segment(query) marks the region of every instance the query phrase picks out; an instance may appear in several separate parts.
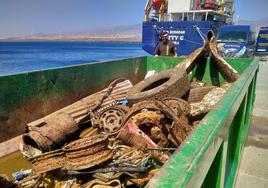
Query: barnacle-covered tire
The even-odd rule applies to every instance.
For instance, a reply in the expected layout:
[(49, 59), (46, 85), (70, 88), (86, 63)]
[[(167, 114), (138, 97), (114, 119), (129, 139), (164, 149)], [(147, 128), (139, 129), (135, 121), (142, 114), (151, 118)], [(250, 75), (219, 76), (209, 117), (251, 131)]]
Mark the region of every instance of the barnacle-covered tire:
[(150, 77), (142, 81), (135, 85), (127, 92), (126, 97), (131, 107), (134, 104), (144, 100), (149, 100), (167, 97), (175, 97), (179, 98), (182, 96), (189, 90), (190, 84), (186, 71), (182, 69), (178, 69), (174, 68), (175, 69), (169, 69), (153, 75)]

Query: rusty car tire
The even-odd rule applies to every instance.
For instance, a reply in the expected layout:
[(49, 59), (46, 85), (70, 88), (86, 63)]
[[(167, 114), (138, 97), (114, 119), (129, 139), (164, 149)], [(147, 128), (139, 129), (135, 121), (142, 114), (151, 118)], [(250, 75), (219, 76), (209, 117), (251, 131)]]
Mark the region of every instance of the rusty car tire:
[(143, 80), (137, 84), (135, 85), (127, 92), (126, 97), (131, 107), (134, 104), (144, 100), (148, 100), (157, 99), (165, 97), (176, 97), (180, 98), (182, 96), (189, 90), (190, 84), (186, 71), (183, 69), (169, 69), (153, 75), (150, 77)]

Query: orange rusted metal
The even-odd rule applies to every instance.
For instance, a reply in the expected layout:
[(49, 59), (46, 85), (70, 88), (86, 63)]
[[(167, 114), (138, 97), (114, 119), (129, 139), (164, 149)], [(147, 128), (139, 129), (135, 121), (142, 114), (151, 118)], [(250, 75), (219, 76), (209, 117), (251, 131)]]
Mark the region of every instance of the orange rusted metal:
[(83, 138), (70, 143), (62, 148), (65, 154), (66, 158), (66, 166), (62, 169), (67, 170), (79, 170), (86, 169), (99, 164), (108, 160), (112, 157), (112, 153), (110, 149), (108, 149), (108, 135), (101, 134), (93, 136)]
[(65, 113), (60, 113), (56, 116), (55, 116), (41, 124), (37, 126), (33, 126), (29, 127), (29, 132), (24, 134), (23, 136), (23, 140), (25, 144), (37, 147), (43, 152), (50, 151), (61, 148), (63, 144), (73, 139), (72, 136), (74, 134), (78, 131), (78, 127), (76, 122), (74, 120), (69, 114)]
[(157, 173), (159, 169), (153, 169), (151, 170), (150, 170), (148, 174), (147, 175), (147, 176), (139, 178), (133, 179), (126, 179), (126, 184), (127, 186), (131, 186), (131, 185), (135, 184), (140, 187), (141, 187), (145, 186), (148, 181)]
[(190, 133), (193, 130), (192, 127), (187, 124), (187, 122), (180, 120), (176, 113), (173, 112), (164, 102), (156, 100), (155, 103), (155, 104), (168, 118), (172, 119), (172, 126), (169, 127), (169, 137), (176, 146), (180, 146), (178, 145), (183, 142), (183, 141)]
[[(138, 127), (144, 132), (148, 135), (150, 135), (151, 127), (148, 127), (148, 125), (155, 126), (159, 127), (164, 135), (177, 147), (178, 147), (192, 130), (192, 127), (188, 125), (188, 120), (186, 116), (190, 111), (190, 107), (187, 102), (180, 99), (172, 98), (167, 98), (163, 100), (167, 103), (160, 101), (161, 100), (144, 101), (137, 103), (130, 109), (126, 119), (126, 121), (131, 118)], [(172, 109), (166, 104), (173, 103)], [(162, 134), (161, 136), (162, 140), (165, 140)]]
[[(158, 148), (158, 146), (143, 132), (138, 128), (132, 120), (129, 120), (121, 130), (117, 136), (117, 139), (121, 139), (125, 144), (133, 146), (137, 145), (141, 145), (143, 147), (154, 148)], [(169, 157), (165, 154), (163, 154), (160, 152), (156, 150), (152, 150), (154, 151), (150, 151), (153, 157), (157, 160), (163, 163), (167, 161)]]
[(118, 180), (114, 180), (106, 182), (100, 181), (102, 180), (95, 179), (89, 182), (85, 185), (82, 186), (85, 188), (101, 187), (119, 188), (123, 187), (121, 186), (121, 182)]
[(65, 159), (63, 151), (59, 150), (53, 150), (55, 151), (48, 152), (38, 156), (34, 157), (32, 161), (32, 173), (34, 174), (38, 174), (50, 171), (61, 168), (65, 165)]
[(191, 108), (190, 104), (186, 101), (182, 99), (179, 98), (169, 97), (168, 98), (164, 98), (162, 101), (168, 106), (169, 106), (169, 108), (175, 112), (175, 113), (179, 118), (181, 120), (186, 124), (189, 124), (188, 119), (186, 116), (187, 115), (191, 112)]
[(103, 110), (99, 113), (97, 118), (95, 122), (94, 121), (94, 125), (99, 127), (101, 130), (110, 135), (114, 135), (118, 133), (122, 127), (125, 119), (126, 114), (128, 109), (126, 108), (121, 105), (117, 106), (115, 106), (109, 107)]

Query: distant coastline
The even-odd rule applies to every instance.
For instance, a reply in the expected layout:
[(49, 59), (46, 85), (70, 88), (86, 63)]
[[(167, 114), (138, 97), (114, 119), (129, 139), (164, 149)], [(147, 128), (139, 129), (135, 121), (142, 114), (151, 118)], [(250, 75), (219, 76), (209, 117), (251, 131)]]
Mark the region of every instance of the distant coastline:
[(84, 37), (24, 37), (4, 38), (0, 38), (0, 42), (3, 41), (7, 42), (10, 41), (49, 41), (84, 41), (101, 42), (125, 42), (130, 43), (128, 42), (135, 43), (141, 43), (142, 39), (142, 37), (88, 37), (82, 36)]

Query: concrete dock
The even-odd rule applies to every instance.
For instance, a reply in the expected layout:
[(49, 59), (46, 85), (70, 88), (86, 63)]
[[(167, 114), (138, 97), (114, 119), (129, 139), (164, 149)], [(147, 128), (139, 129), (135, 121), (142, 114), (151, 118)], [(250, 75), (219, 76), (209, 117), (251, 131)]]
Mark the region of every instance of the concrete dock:
[(268, 188), (268, 61), (263, 59), (260, 63), (259, 73), (257, 77), (256, 92), (256, 97), (255, 101), (252, 115), (249, 128), (248, 133), (245, 144), (237, 179), (234, 188)]

